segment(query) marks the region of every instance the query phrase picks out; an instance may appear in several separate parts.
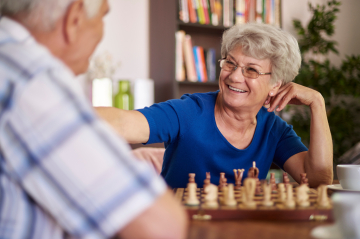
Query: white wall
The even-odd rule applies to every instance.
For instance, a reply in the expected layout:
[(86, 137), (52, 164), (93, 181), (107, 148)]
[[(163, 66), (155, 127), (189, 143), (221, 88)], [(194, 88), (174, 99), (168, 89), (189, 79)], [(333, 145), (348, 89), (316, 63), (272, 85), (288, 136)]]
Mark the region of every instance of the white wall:
[(148, 0), (108, 0), (110, 7), (110, 13), (106, 16), (104, 21), (105, 23), (104, 36), (102, 41), (99, 45), (94, 54), (94, 56), (107, 52), (111, 54), (114, 60), (114, 63), (120, 63), (120, 65), (114, 76), (115, 80), (120, 79), (149, 78), (149, 46), (148, 21), (149, 11)]
[[(345, 55), (349, 55), (353, 54), (358, 55), (360, 54), (360, 44), (358, 43), (360, 40), (360, 16), (359, 12), (360, 8), (360, 0), (343, 0), (340, 8), (340, 12), (336, 15), (339, 17), (335, 21), (335, 34), (330, 38), (338, 42), (337, 50), (338, 48), (340, 55), (330, 54), (330, 60), (332, 64), (337, 65), (341, 64), (341, 60), (345, 58)], [(292, 19), (297, 19), (302, 20), (303, 26), (309, 22), (311, 15), (308, 9), (308, 2), (315, 4), (323, 4), (327, 2), (327, 0), (282, 0), (282, 25), (284, 29), (296, 35), (295, 31), (292, 24)]]

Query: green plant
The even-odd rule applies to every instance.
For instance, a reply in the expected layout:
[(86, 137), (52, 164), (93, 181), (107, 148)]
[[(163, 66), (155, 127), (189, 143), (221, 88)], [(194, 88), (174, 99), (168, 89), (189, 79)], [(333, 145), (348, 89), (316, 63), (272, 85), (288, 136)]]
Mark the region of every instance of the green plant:
[[(335, 0), (330, 0), (327, 4), (314, 6), (309, 3), (309, 8), (312, 13), (312, 18), (305, 29), (299, 20), (294, 20), (293, 24), (299, 36), (298, 40), (303, 59), (299, 75), (295, 78), (295, 82), (317, 90), (323, 95), (326, 103), (326, 109), (334, 146), (334, 164), (338, 158), (360, 140), (360, 56), (346, 56), (339, 67), (333, 66), (328, 59), (328, 53), (332, 52), (338, 55), (337, 42), (330, 40), (329, 37), (333, 35), (335, 30), (334, 23), (337, 17), (336, 15), (339, 11), (340, 2)], [(296, 106), (289, 106), (288, 109), (291, 113), (292, 117), (290, 121), (296, 131), (306, 145), (309, 145), (310, 113), (308, 107)]]

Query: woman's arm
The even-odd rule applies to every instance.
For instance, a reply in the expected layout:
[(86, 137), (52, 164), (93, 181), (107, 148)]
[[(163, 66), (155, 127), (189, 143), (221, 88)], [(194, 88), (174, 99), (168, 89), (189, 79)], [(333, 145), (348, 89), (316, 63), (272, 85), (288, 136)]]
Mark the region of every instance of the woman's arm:
[(137, 111), (127, 110), (123, 110), (113, 107), (94, 107), (99, 116), (109, 123), (121, 136), (131, 144), (140, 143), (145, 143), (149, 140), (150, 130), (149, 125), (147, 120), (143, 114)]
[(281, 111), (287, 104), (306, 105), (310, 107), (311, 114), (310, 137), (310, 141), (309, 150), (306, 152), (302, 152), (292, 156), (284, 163), (284, 169), (298, 182), (300, 182), (300, 173), (306, 172), (310, 187), (316, 187), (321, 184), (331, 184), (333, 179), (333, 147), (331, 134), (327, 118), (324, 99), (320, 93), (312, 89), (294, 83), (290, 83), (281, 87), (276, 95), (266, 102), (272, 104), (267, 111), (274, 111), (277, 105), (278, 107), (275, 111)]

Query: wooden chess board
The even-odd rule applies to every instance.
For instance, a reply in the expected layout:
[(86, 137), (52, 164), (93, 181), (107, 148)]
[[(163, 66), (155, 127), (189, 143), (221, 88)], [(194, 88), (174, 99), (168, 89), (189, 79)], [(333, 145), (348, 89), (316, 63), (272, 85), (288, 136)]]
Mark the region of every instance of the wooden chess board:
[[(312, 188), (308, 191), (310, 206), (308, 207), (304, 207), (296, 206), (295, 208), (291, 209), (286, 208), (280, 200), (277, 192), (272, 192), (271, 199), (274, 203), (274, 206), (268, 207), (262, 206), (263, 197), (262, 195), (256, 196), (255, 194), (254, 200), (256, 203), (256, 208), (252, 209), (247, 208), (242, 205), (241, 194), (241, 190), (235, 190), (235, 198), (237, 202), (237, 205), (233, 207), (221, 205), (222, 196), (222, 192), (218, 192), (218, 197), (219, 207), (212, 209), (206, 208), (204, 205), (204, 198), (205, 194), (202, 188), (197, 188), (197, 197), (201, 204), (197, 206), (188, 206), (184, 204), (187, 196), (187, 188), (176, 188), (174, 189), (175, 196), (186, 208), (190, 218), (197, 220), (229, 220), (233, 219), (242, 220), (276, 220), (307, 221), (311, 220), (318, 221), (333, 221), (332, 210), (332, 205), (326, 208), (322, 208), (317, 205), (317, 199), (318, 195), (317, 190)], [(296, 198), (295, 187), (293, 191), (294, 198)]]

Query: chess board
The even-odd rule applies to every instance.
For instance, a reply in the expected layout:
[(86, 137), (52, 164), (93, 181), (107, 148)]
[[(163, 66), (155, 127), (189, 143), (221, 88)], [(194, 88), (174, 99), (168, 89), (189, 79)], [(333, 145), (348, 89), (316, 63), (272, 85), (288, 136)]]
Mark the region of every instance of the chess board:
[[(294, 221), (307, 221), (311, 220), (318, 221), (333, 221), (332, 206), (325, 208), (319, 207), (317, 204), (317, 199), (318, 195), (317, 190), (312, 188), (308, 191), (310, 206), (304, 207), (297, 206), (292, 209), (286, 208), (280, 200), (277, 192), (272, 191), (271, 199), (274, 203), (274, 205), (270, 207), (266, 207), (262, 205), (263, 197), (262, 195), (255, 195), (254, 200), (256, 203), (256, 208), (252, 209), (247, 208), (242, 204), (241, 195), (241, 190), (235, 190), (235, 198), (237, 202), (237, 206), (224, 206), (221, 202), (223, 196), (222, 192), (218, 192), (218, 200), (219, 206), (214, 209), (207, 208), (204, 204), (204, 198), (205, 194), (202, 188), (197, 188), (197, 196), (201, 204), (197, 206), (188, 206), (184, 204), (187, 196), (187, 188), (176, 188), (174, 189), (175, 196), (186, 208), (190, 218), (197, 220), (229, 220), (233, 219), (242, 220), (281, 220), (285, 221), (289, 220)], [(293, 194), (296, 199), (296, 191), (294, 186)]]

